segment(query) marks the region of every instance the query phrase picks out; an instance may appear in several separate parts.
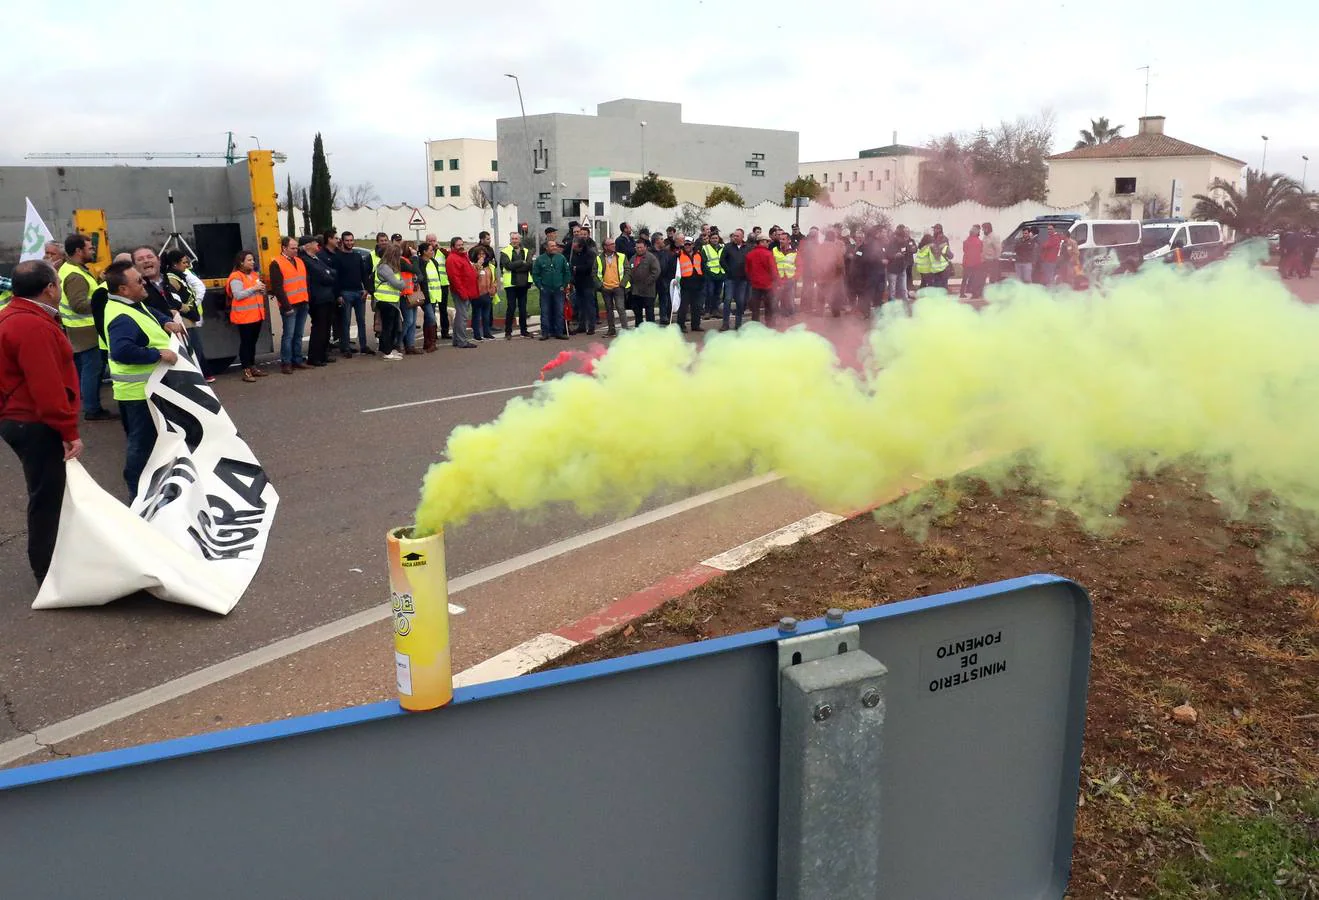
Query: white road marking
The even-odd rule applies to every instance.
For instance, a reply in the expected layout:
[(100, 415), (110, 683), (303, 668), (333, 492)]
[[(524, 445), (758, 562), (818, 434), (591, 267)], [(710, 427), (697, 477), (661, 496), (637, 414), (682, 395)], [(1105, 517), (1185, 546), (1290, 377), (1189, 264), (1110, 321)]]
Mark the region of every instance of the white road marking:
[(540, 382), (529, 384), (450, 396), (435, 398), (361, 410), (361, 413), (365, 414), (389, 411), (451, 401), (533, 389)]
[[(256, 668), (390, 618), (394, 613), (387, 602), (239, 655), (39, 729), (34, 733), (0, 743), (0, 766), (7, 765), (41, 750), (43, 745), (55, 745)], [(778, 475), (768, 474), (739, 481), (548, 545), (538, 549), (452, 579), (449, 585), (450, 596), (493, 580), (590, 545), (780, 480)]]
[(772, 548), (792, 545), (806, 537), (820, 532), (844, 520), (843, 516), (825, 512), (818, 512), (704, 561), (703, 565), (727, 572), (742, 568), (764, 557)]
[(454, 676), (454, 687), (462, 687), (514, 677), (528, 672), (545, 663), (562, 655), (576, 646), (576, 642), (553, 633), (543, 633), (463, 671)]

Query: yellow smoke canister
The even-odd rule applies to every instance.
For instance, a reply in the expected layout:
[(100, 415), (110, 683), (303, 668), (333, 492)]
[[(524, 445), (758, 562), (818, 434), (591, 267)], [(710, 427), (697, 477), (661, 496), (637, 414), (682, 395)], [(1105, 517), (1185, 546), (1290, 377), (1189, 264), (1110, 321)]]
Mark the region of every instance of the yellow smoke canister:
[(401, 705), (405, 710), (418, 711), (434, 709), (451, 702), (453, 693), (448, 614), (448, 600), (443, 531), (416, 539), (410, 526), (391, 530), (387, 536), (390, 594), (394, 625), (397, 687)]

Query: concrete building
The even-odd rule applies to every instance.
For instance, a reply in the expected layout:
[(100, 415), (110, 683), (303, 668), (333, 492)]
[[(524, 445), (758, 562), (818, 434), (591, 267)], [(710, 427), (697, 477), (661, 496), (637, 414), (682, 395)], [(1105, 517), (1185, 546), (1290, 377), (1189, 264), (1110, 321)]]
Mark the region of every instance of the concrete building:
[(895, 206), (916, 198), (918, 193), (921, 164), (933, 153), (927, 149), (894, 143), (890, 145), (861, 151), (857, 158), (802, 162), (798, 166), (798, 176), (813, 178), (828, 190), (832, 203), (837, 206), (862, 201), (881, 206)]
[(1193, 206), (1192, 195), (1209, 192), (1209, 187), (1216, 177), (1233, 184), (1240, 183), (1245, 162), (1172, 137), (1164, 133), (1164, 116), (1140, 117), (1137, 135), (1054, 155), (1048, 158), (1047, 205), (1061, 207), (1080, 203), (1089, 204), (1095, 215), (1109, 215), (1134, 209), (1135, 218), (1146, 209), (1162, 210), (1164, 215), (1188, 216)]
[[(750, 206), (765, 200), (782, 200), (784, 185), (796, 178), (799, 142), (798, 132), (682, 122), (681, 104), (633, 99), (620, 99), (598, 104), (596, 116), (555, 113), (498, 119), (496, 128), (501, 174), (508, 183), (508, 198), (526, 212), (524, 218), (538, 234), (550, 223), (562, 228), (569, 220), (608, 221), (611, 203), (623, 202), (642, 173), (652, 171), (674, 182), (680, 201), (702, 202), (708, 187), (721, 184), (735, 188)], [(604, 179), (607, 172), (608, 196), (591, 195), (592, 172), (598, 185)]]
[(440, 207), (446, 203), (461, 207), (472, 205), (471, 188), (482, 180), (491, 180), (500, 178), (495, 140), (458, 138), (427, 141), (427, 177), (428, 181), (427, 202)]

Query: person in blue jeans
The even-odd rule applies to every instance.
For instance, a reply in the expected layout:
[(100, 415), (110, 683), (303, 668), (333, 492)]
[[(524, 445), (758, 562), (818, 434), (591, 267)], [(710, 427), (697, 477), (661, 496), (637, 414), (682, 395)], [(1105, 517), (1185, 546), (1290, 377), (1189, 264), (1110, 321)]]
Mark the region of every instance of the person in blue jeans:
[(540, 340), (553, 339), (568, 340), (564, 311), (565, 305), (564, 290), (571, 278), (570, 270), (557, 241), (549, 240), (543, 253), (538, 256), (533, 264), (531, 277), (539, 292), (541, 313)]
[(309, 288), (305, 266), (298, 257), (297, 238), (283, 237), (281, 255), (275, 258), (270, 265), (268, 284), (270, 293), (277, 301), (282, 316), (283, 332), (281, 340), (281, 373), (287, 375), (298, 369), (307, 369), (303, 348), (303, 336), (308, 317)]
[(98, 343), (98, 332), (92, 305), (92, 296), (98, 289), (98, 281), (86, 267), (94, 258), (91, 241), (86, 235), (74, 234), (65, 239), (64, 248), (67, 260), (57, 268), (61, 291), (60, 306), (61, 319), (73, 349), (74, 364), (78, 373), (83, 416), (86, 421), (110, 420), (118, 417), (103, 407), (100, 397), (100, 387), (104, 358)]
[(367, 345), (367, 297), (374, 285), (371, 259), (369, 254), (356, 248), (354, 233), (346, 231), (337, 240), (337, 246), (330, 249), (336, 275), (336, 290), (342, 302), (339, 312), (340, 318), (339, 334), (341, 355), (350, 358), (353, 354), (351, 341), (352, 327), (352, 316), (356, 316), (358, 337), (357, 352), (371, 356), (375, 352)]

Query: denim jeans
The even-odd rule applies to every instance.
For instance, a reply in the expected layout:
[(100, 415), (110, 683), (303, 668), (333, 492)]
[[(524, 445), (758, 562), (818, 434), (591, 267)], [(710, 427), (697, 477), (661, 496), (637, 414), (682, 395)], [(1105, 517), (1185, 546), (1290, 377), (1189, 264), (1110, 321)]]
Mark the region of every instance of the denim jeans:
[(432, 328), (436, 327), (436, 311), (434, 303), (427, 302), (423, 304), (421, 308), (423, 315), (423, 324), (424, 328)]
[(889, 298), (905, 300), (908, 298), (907, 272), (905, 271), (891, 272), (887, 274), (887, 282)]
[(130, 505), (137, 495), (139, 482), (153, 448), (157, 434), (147, 400), (119, 401), (121, 423), (126, 437), (125, 466), (123, 472), (128, 491)]
[(704, 282), (704, 314), (711, 315), (718, 313), (720, 308), (724, 289), (725, 279), (721, 277), (715, 277), (707, 275)]
[(573, 309), (577, 332), (594, 331), (598, 321), (598, 300), (593, 282), (574, 286), (574, 294)]
[(471, 301), (472, 334), (475, 339), (493, 339), (493, 298), (488, 295), (482, 295)]
[(727, 278), (723, 285), (723, 302), (722, 306), (723, 320), (723, 327), (728, 329), (730, 316), (730, 305), (735, 306), (735, 327), (741, 327), (746, 306), (749, 288), (749, 282), (744, 278)]
[(300, 364), (304, 362), (303, 337), (308, 318), (308, 307), (306, 303), (301, 303), (291, 307), (290, 312), (282, 313), (283, 327), (283, 333), (281, 339), (281, 365)]
[(344, 303), (340, 311), (340, 325), (339, 332), (341, 353), (351, 351), (351, 330), (352, 316), (356, 315), (358, 326), (358, 350), (368, 349), (367, 338), (366, 305), (364, 291), (344, 291), (342, 295)]
[(100, 398), (100, 388), (103, 363), (102, 352), (99, 347), (73, 353), (78, 376), (82, 410), (85, 415), (101, 412), (103, 408)]
[(1057, 262), (1041, 262), (1040, 264), (1043, 283), (1047, 286), (1053, 285), (1056, 279), (1057, 266)]
[(1015, 269), (1017, 278), (1024, 283), (1032, 283), (1033, 267), (1033, 263), (1026, 263), (1016, 262)]
[(415, 346), (416, 330), (417, 308), (409, 306), (405, 300), (400, 303), (403, 322), (403, 332), (402, 336), (404, 348), (411, 348)]
[(556, 289), (542, 289), (540, 295), (541, 317), (541, 335), (555, 336), (567, 334), (564, 312), (565, 308), (565, 299), (563, 287)]

